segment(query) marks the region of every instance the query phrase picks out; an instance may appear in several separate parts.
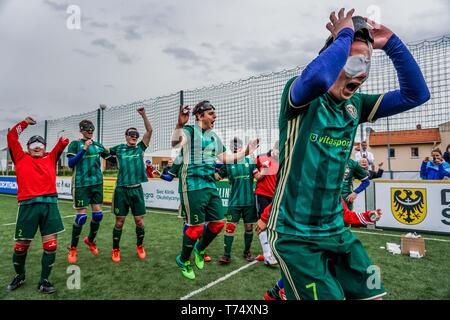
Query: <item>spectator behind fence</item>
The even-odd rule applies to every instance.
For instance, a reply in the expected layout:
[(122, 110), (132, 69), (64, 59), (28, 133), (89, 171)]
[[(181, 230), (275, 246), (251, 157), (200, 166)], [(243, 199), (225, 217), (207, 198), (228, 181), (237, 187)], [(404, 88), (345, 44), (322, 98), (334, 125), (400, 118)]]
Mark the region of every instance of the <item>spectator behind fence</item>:
[(382, 162), (378, 164), (378, 171), (374, 171), (369, 169), (369, 163), (367, 158), (363, 158), (359, 161), (359, 165), (367, 171), (368, 171), (369, 176), (369, 180), (380, 178), (383, 176), (384, 171), (382, 168), (382, 167), (384, 163)]
[(443, 155), (444, 160), (448, 163), (450, 163), (450, 144), (449, 144), (446, 149), (446, 150)]
[(432, 158), (428, 157), (425, 158), (421, 166), (420, 175), (423, 180), (442, 180), (446, 177), (450, 177), (450, 164), (443, 159), (442, 152), (439, 148), (434, 148), (431, 153)]
[(369, 152), (367, 149), (368, 145), (366, 141), (362, 141), (361, 143), (360, 150), (357, 150), (357, 151), (355, 155), (355, 160), (359, 163), (361, 159), (365, 158), (368, 160), (369, 164), (369, 168), (372, 170), (374, 170), (375, 161), (373, 153)]

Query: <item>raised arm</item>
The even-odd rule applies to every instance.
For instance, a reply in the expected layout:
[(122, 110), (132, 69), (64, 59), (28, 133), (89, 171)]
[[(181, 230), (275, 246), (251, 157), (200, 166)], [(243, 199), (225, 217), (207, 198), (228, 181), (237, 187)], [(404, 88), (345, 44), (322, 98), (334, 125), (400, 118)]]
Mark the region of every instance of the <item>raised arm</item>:
[(187, 139), (183, 129), (184, 126), (189, 120), (190, 107), (188, 106), (181, 105), (179, 109), (179, 114), (177, 123), (171, 137), (171, 144), (172, 148), (180, 148), (186, 143)]
[(291, 87), (290, 96), (291, 102), (293, 106), (300, 107), (306, 106), (316, 98), (326, 93), (337, 79), (345, 64), (349, 55), (354, 35), (354, 27), (352, 17), (354, 10), (350, 10), (345, 16), (342, 8), (337, 17), (333, 11), (330, 17), (330, 21), (327, 25), (327, 29), (331, 31), (334, 38), (334, 42), (306, 67), (302, 73), (294, 82)]
[(377, 110), (373, 111), (374, 116), (368, 121), (373, 121), (380, 118), (394, 115), (408, 110), (421, 105), (430, 99), (430, 93), (423, 75), (416, 61), (403, 42), (390, 30), (384, 26), (378, 24), (371, 20), (367, 19), (367, 22), (373, 25), (374, 29), (372, 30), (374, 37), (374, 49), (383, 49), (392, 61), (397, 72), (399, 81), (400, 89), (386, 93), (383, 97)]
[(33, 125), (37, 123), (32, 117), (27, 117), (26, 119), (20, 122), (10, 129), (7, 135), (8, 150), (9, 150), (12, 160), (16, 164), (25, 154), (21, 145), (19, 141), (19, 137), (22, 132), (29, 126), (27, 125)]
[(146, 114), (145, 109), (144, 107), (141, 107), (137, 109), (138, 113), (142, 116), (143, 119), (146, 132), (144, 134), (142, 140), (146, 147), (147, 146), (148, 148), (150, 141), (153, 131), (153, 129), (151, 124)]
[(59, 159), (64, 150), (69, 143), (69, 139), (64, 137), (60, 137), (57, 143), (50, 153), (49, 154), (49, 155), (54, 162), (56, 163)]
[(223, 153), (216, 155), (219, 160), (219, 161), (225, 164), (230, 164), (239, 162), (241, 160), (247, 156), (253, 154), (255, 150), (259, 147), (259, 139), (254, 139), (247, 145), (246, 149), (236, 153), (231, 153), (223, 152)]

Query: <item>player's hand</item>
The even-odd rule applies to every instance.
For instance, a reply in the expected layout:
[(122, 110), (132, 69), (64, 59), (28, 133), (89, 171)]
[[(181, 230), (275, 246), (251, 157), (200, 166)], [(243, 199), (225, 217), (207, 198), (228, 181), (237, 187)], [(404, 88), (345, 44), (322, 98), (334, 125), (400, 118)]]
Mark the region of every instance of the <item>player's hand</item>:
[(146, 114), (145, 109), (144, 107), (141, 107), (137, 108), (137, 112), (142, 116), (145, 116)]
[(29, 116), (30, 117), (26, 117), (25, 120), (29, 125), (34, 125), (36, 124), (36, 120), (33, 118)]
[(266, 230), (267, 224), (260, 219), (259, 219), (256, 224), (255, 231), (256, 231), (258, 235), (259, 234), (264, 231)]
[(357, 196), (357, 193), (353, 192), (346, 197), (346, 201), (352, 203), (356, 200)]
[(378, 165), (378, 167), (380, 167), (381, 168), (384, 164), (384, 162), (380, 162)]
[(428, 157), (424, 157), (426, 158), (422, 161), (426, 163), (430, 161), (430, 158), (427, 156)]
[(338, 13), (338, 14), (337, 18), (334, 10), (330, 15), (330, 21), (326, 26), (326, 27), (331, 33), (335, 40), (340, 31), (346, 28), (350, 28), (354, 31), (354, 25), (352, 19), (352, 17), (355, 11), (355, 9), (351, 9), (345, 16), (345, 10), (343, 7)]
[(177, 126), (181, 127), (185, 125), (189, 120), (190, 111), (190, 107), (186, 105), (181, 105), (179, 111), (178, 121)]
[(89, 146), (92, 145), (93, 142), (92, 139), (90, 139), (88, 140), (84, 143), (83, 149), (85, 150), (88, 150)]
[(258, 148), (259, 146), (259, 138), (258, 138), (251, 141), (250, 142), (247, 146), (245, 153), (246, 157), (247, 156), (254, 153)]
[(222, 179), (222, 178), (218, 173), (214, 173), (214, 177), (216, 181), (221, 181)]
[(389, 29), (383, 25), (380, 24), (366, 17), (365, 18), (366, 22), (372, 27), (372, 33), (374, 38), (373, 49), (383, 49), (386, 44), (392, 36), (394, 33)]
[(371, 211), (369, 215), (371, 222), (375, 222), (379, 221), (382, 215), (382, 210), (380, 209), (376, 209), (375, 211)]
[(65, 136), (61, 136), (59, 139), (59, 141), (63, 143), (68, 144), (70, 140), (66, 137)]

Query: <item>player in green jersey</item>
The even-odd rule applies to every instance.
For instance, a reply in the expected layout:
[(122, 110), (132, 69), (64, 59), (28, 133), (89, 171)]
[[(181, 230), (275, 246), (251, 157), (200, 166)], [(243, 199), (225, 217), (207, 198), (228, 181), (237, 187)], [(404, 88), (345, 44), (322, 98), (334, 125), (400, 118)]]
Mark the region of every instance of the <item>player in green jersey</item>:
[[(259, 172), (254, 159), (250, 157), (246, 157), (237, 163), (224, 165), (220, 170), (218, 174), (220, 179), (228, 177), (231, 189), (228, 204), (228, 212), (226, 217), (227, 221), (225, 230), (224, 241), (224, 254), (219, 260), (219, 264), (229, 264), (231, 261), (231, 251), (235, 233), (236, 226), (242, 216), (245, 230), (244, 237), (244, 249), (243, 256), (249, 263), (255, 259), (250, 252), (251, 245), (253, 238), (253, 225), (257, 220), (256, 206), (254, 192), (254, 174)], [(235, 137), (232, 141), (231, 146), (231, 150), (235, 153), (242, 152), (243, 143), (241, 139)]]
[[(327, 28), (332, 34), (318, 56), (304, 70), (301, 75), (288, 81), (282, 94), (279, 119), (280, 145), (280, 164), (275, 195), (267, 227), (269, 242), (281, 268), (287, 299), (377, 299), (385, 294), (378, 267), (374, 266), (360, 241), (344, 226), (340, 196), (342, 180), (358, 126), (361, 123), (393, 115), (421, 105), (429, 99), (430, 94), (419, 67), (407, 48), (391, 30), (366, 18), (353, 16), (354, 9), (346, 13), (342, 8), (338, 14), (332, 11)], [(383, 94), (362, 94), (357, 91), (368, 77), (373, 49), (382, 49), (392, 61), (396, 69), (401, 89)]]
[(108, 150), (101, 144), (92, 140), (95, 128), (93, 123), (88, 120), (82, 120), (79, 124), (80, 132), (83, 138), (71, 142), (68, 147), (68, 151), (69, 167), (73, 168), (72, 187), (73, 205), (76, 211), (76, 215), (72, 230), (72, 237), (68, 255), (68, 262), (72, 264), (76, 263), (77, 259), (77, 248), (82, 228), (87, 220), (87, 207), (91, 205), (92, 213), (89, 235), (84, 238), (84, 242), (89, 248), (92, 254), (96, 257), (99, 253), (96, 245), (95, 238), (103, 218), (102, 208), (103, 198), (103, 176), (101, 166), (100, 157), (106, 159), (110, 156)]
[[(181, 154), (183, 158), (183, 164), (180, 170), (181, 195), (181, 209), (186, 220), (186, 228), (184, 228), (181, 254), (175, 258), (182, 271), (182, 275), (189, 279), (195, 279), (195, 274), (190, 264), (190, 256), (193, 250), (195, 263), (198, 269), (204, 269), (204, 254), (206, 248), (222, 230), (225, 224), (221, 198), (218, 192), (214, 176), (216, 159), (225, 164), (235, 162), (254, 152), (258, 146), (258, 139), (251, 141), (245, 150), (237, 153), (227, 153), (222, 141), (213, 130), (216, 119), (215, 107), (210, 102), (205, 100), (198, 103), (192, 111), (196, 121), (195, 125), (188, 125), (190, 108), (186, 106), (180, 106), (178, 122), (172, 136), (172, 147), (181, 147)], [(203, 227), (206, 222), (207, 227)]]
[[(353, 211), (353, 204), (359, 194), (367, 188), (370, 184), (369, 180), (369, 176), (366, 170), (360, 166), (357, 162), (352, 159), (349, 159), (344, 173), (344, 178), (342, 184), (342, 189), (341, 194), (349, 209)], [(361, 184), (354, 191), (353, 186), (353, 179), (357, 179), (361, 181)]]
[(112, 260), (115, 262), (120, 262), (121, 258), (119, 246), (125, 219), (131, 209), (136, 225), (136, 234), (137, 240), (136, 249), (138, 256), (141, 260), (145, 259), (146, 255), (143, 243), (145, 233), (144, 226), (144, 216), (146, 212), (143, 190), (141, 183), (148, 181), (145, 169), (144, 158), (144, 153), (149, 145), (153, 130), (150, 122), (143, 107), (136, 109), (143, 119), (146, 132), (144, 134), (141, 141), (138, 143), (139, 133), (136, 127), (128, 128), (125, 133), (126, 144), (121, 144), (114, 147), (110, 148), (110, 154), (116, 156), (119, 169), (116, 185), (113, 196), (112, 211), (116, 216), (113, 231), (113, 239)]

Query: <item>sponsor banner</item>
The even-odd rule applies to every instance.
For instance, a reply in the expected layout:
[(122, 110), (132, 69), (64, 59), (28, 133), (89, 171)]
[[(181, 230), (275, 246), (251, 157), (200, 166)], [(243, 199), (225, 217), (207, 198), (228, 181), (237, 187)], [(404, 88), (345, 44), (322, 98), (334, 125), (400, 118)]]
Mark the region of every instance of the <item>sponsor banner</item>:
[(180, 197), (178, 191), (178, 180), (169, 182), (159, 179), (151, 179), (146, 183), (142, 184), (144, 195), (145, 203), (146, 207), (166, 209), (174, 210), (178, 210), (180, 203)]
[(56, 180), (56, 185), (58, 196), (59, 199), (72, 200), (71, 186), (72, 180), (70, 177), (57, 177)]
[(10, 177), (6, 176), (4, 177), (0, 177), (0, 193), (7, 194), (17, 195), (17, 184), (16, 177)]
[(446, 182), (441, 182), (394, 181), (376, 181), (375, 189), (376, 207), (382, 209), (383, 213), (382, 217), (377, 224), (378, 227), (385, 227), (415, 231), (428, 231), (444, 233), (450, 233), (450, 183)]
[(116, 178), (103, 178), (103, 199), (105, 204), (111, 204), (112, 202), (112, 198), (114, 191), (116, 182)]

